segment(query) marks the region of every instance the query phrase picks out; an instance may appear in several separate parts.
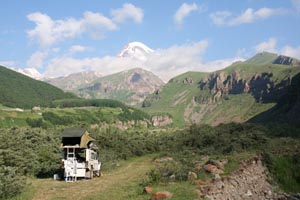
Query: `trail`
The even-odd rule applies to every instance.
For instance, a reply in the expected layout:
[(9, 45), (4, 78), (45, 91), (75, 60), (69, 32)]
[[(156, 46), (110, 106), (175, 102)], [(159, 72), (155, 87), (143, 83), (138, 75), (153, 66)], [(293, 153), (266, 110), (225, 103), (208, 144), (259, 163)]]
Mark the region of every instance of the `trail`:
[(151, 161), (153, 156), (143, 156), (145, 157), (140, 157), (129, 160), (121, 164), (121, 166), (114, 170), (112, 170), (103, 176), (99, 178), (95, 178), (91, 180), (68, 183), (61, 181), (55, 181), (51, 179), (39, 179), (33, 180), (32, 185), (35, 189), (35, 194), (33, 198), (35, 200), (43, 200), (65, 199), (63, 200), (99, 199), (103, 200), (108, 199), (132, 199), (135, 195), (135, 199), (142, 199), (139, 195), (139, 189), (138, 185), (152, 165)]

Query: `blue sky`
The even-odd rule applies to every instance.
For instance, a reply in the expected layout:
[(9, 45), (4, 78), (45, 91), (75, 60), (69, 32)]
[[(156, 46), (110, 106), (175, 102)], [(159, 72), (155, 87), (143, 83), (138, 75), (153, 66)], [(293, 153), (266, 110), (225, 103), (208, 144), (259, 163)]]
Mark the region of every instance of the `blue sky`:
[[(300, 59), (300, 0), (248, 0), (240, 1), (210, 0), (192, 1), (170, 0), (109, 1), (91, 0), (54, 0), (50, 1), (30, 0), (23, 1), (11, 0), (3, 0), (0, 15), (1, 28), (0, 33), (0, 63), (8, 67), (35, 68), (41, 73), (48, 76), (60, 76), (84, 70), (96, 70), (103, 74), (108, 74), (135, 67), (142, 67), (152, 71), (165, 80), (189, 70), (200, 71), (213, 71), (224, 67), (235, 61), (248, 58), (261, 51), (267, 51), (295, 57)], [(121, 60), (115, 56), (126, 44), (135, 41), (143, 42), (157, 53), (150, 57), (147, 62), (132, 60)]]

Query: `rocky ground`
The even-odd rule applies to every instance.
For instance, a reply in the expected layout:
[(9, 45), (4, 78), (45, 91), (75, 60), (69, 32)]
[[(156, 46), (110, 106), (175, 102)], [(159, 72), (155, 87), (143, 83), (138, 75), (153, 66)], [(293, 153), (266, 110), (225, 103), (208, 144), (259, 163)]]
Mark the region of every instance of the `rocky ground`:
[[(203, 185), (198, 188), (199, 197), (212, 200), (239, 200), (243, 199), (248, 200), (286, 200), (291, 199), (296, 200), (300, 199), (300, 194), (294, 194), (294, 195), (282, 193), (276, 193), (273, 186), (267, 181), (269, 177), (267, 168), (263, 165), (261, 157), (257, 156), (240, 164), (240, 168), (229, 176), (220, 178), (217, 174), (215, 179), (208, 183), (201, 182)], [(213, 168), (212, 165), (209, 167)]]

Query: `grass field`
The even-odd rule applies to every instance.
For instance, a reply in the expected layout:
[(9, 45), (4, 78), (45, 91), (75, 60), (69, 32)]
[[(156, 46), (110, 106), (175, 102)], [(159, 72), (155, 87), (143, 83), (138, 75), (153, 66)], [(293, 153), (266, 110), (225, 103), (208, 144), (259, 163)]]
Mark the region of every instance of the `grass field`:
[[(122, 200), (120, 199), (140, 200), (149, 199), (152, 195), (143, 193), (143, 187), (141, 183), (147, 172), (154, 167), (153, 159), (156, 155), (148, 155), (143, 157), (133, 158), (119, 163), (119, 167), (113, 170), (103, 171), (104, 175), (99, 178), (95, 178), (91, 180), (87, 180), (68, 183), (61, 181), (56, 181), (52, 179), (30, 179), (31, 184), (23, 194), (10, 200), (30, 200), (28, 199), (37, 200), (82, 200), (94, 200), (98, 199), (105, 200)], [(153, 188), (154, 191), (168, 191), (172, 193), (174, 200), (185, 199), (197, 199), (197, 194), (194, 186), (187, 182), (182, 182), (178, 183), (163, 185), (155, 185)]]

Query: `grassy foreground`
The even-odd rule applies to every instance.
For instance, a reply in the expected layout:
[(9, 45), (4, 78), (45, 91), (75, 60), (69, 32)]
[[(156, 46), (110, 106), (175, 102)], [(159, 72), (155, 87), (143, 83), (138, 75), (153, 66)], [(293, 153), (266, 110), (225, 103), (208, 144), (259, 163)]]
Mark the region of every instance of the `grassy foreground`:
[[(30, 186), (21, 196), (17, 196), (12, 200), (27, 200), (29, 199), (38, 200), (42, 199), (47, 200), (61, 199), (62, 200), (72, 200), (74, 199), (81, 200), (85, 199), (90, 200), (102, 199), (100, 200), (123, 199), (137, 200), (148, 199), (152, 196), (149, 194), (143, 194), (143, 188), (140, 184), (142, 179), (150, 169), (154, 167), (154, 163), (152, 161), (155, 156), (153, 155), (139, 157), (130, 159), (126, 161), (121, 161), (116, 169), (103, 172), (104, 176), (87, 181), (80, 181), (73, 183), (67, 183), (63, 181), (55, 181), (52, 179), (32, 179)], [(164, 185), (156, 185), (153, 189), (156, 191), (170, 191), (173, 195), (173, 199), (193, 199), (198, 198), (193, 186), (187, 182), (183, 182), (179, 183)]]

